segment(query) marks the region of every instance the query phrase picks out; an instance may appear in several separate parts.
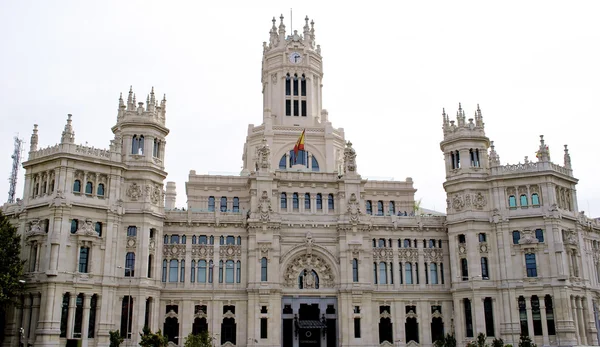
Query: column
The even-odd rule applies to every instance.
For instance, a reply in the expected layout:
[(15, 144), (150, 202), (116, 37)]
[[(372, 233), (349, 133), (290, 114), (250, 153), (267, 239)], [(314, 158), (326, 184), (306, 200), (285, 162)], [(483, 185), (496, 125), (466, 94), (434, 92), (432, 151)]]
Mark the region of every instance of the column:
[(431, 327), (431, 308), (428, 302), (421, 302), (419, 306), (420, 306), (419, 320), (420, 340), (420, 344), (427, 346), (432, 344)]
[(582, 297), (578, 297), (577, 299), (576, 297), (577, 312), (577, 316), (579, 331), (581, 343), (583, 345), (587, 345), (587, 338), (585, 328), (585, 323), (583, 313), (583, 306), (582, 308), (583, 299)]
[(542, 323), (543, 341), (543, 345), (545, 346), (549, 346), (550, 344), (548, 332), (547, 319), (546, 314), (546, 310), (544, 296), (541, 296), (540, 301), (540, 310)]
[(311, 170), (312, 172), (312, 157), (313, 157), (312, 153), (308, 152), (307, 159), (308, 161), (307, 166), (310, 172)]
[(285, 157), (286, 155), (286, 169), (290, 169), (291, 165), (290, 159), (290, 155), (289, 152), (286, 152)]
[(82, 347), (87, 347), (88, 345), (89, 323), (91, 303), (91, 299), (92, 295), (90, 294), (84, 294), (83, 306), (82, 329), (82, 333), (81, 337), (82, 341)]
[(576, 298), (572, 296), (570, 297), (572, 313), (575, 331), (576, 338), (578, 344), (582, 344), (580, 335), (579, 331), (579, 323), (578, 319), (577, 310)]
[(36, 335), (37, 323), (39, 318), (40, 300), (40, 295), (39, 293), (35, 293), (33, 294), (32, 303), (32, 313), (30, 322), (29, 333), (29, 343), (33, 345), (34, 341), (35, 341)]
[(67, 331), (67, 339), (69, 339), (73, 338), (73, 332), (74, 320), (76, 305), (77, 294), (76, 293), (72, 293), (70, 294), (68, 310)]
[(23, 342), (25, 345), (28, 340), (29, 336), (30, 328), (31, 315), (32, 299), (31, 295), (26, 295), (24, 300), (23, 319), (21, 325), (24, 329), (24, 338), (22, 342)]
[(531, 297), (527, 296), (529, 297), (524, 298), (526, 299), (526, 308), (527, 320), (529, 335), (532, 339), (532, 341), (534, 336), (533, 319), (532, 314)]
[(185, 337), (186, 337), (191, 333), (192, 329), (192, 325), (190, 321), (194, 316), (194, 302), (190, 301), (184, 299), (180, 308), (179, 321), (180, 330), (179, 335), (179, 341), (181, 345), (185, 341)]
[(453, 309), (454, 311), (452, 316), (454, 317), (454, 329), (456, 333), (456, 338), (458, 343), (459, 343), (465, 339), (466, 335), (464, 317), (464, 304), (461, 298), (454, 297), (454, 305)]

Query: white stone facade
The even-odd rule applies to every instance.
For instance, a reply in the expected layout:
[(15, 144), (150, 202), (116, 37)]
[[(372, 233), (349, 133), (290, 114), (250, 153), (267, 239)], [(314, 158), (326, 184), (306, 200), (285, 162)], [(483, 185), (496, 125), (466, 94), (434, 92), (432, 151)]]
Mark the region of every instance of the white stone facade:
[[(454, 122), (444, 112), (442, 150), (446, 159), (447, 216), (415, 209), (413, 181), (374, 181), (361, 178), (355, 152), (342, 129), (333, 127), (321, 105), (322, 59), (312, 23), (307, 20), (302, 34), (286, 35), (285, 26), (274, 19), (269, 42), (264, 44), (262, 74), (264, 114), (261, 126), (250, 125), (243, 151), (243, 170), (239, 176), (198, 175), (192, 170), (186, 183), (187, 207), (176, 208), (175, 182), (165, 182), (166, 100), (156, 101), (153, 90), (144, 103), (137, 103), (132, 91), (120, 102), (109, 150), (76, 145), (71, 115), (58, 145), (38, 149), (38, 128), (34, 127), (26, 169), (23, 199), (2, 208), (21, 232), (27, 284), (22, 308), (11, 311), (5, 329), (5, 345), (59, 346), (78, 339), (82, 346), (109, 346), (108, 330), (131, 328), (130, 346), (138, 343), (141, 328), (162, 329), (179, 346), (189, 333), (207, 329), (219, 346), (431, 346), (440, 334), (454, 332), (461, 347), (481, 333), (516, 345), (520, 331), (526, 331), (539, 346), (598, 345), (596, 310), (600, 295), (599, 263), (600, 221), (588, 218), (577, 209), (576, 184), (566, 146), (563, 166), (552, 163), (542, 137), (537, 160), (515, 165), (501, 165), (497, 152), (486, 136), (480, 107), (468, 121), (461, 106)], [(305, 128), (305, 150), (296, 155), (292, 148)]]

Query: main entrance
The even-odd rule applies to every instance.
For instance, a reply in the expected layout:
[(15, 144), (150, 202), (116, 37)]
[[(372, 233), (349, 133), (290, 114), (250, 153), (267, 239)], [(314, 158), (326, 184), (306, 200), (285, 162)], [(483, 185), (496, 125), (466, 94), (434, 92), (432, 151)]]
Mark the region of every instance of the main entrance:
[(337, 298), (333, 297), (328, 298), (316, 297), (283, 297), (282, 302), (283, 311), (282, 314), (282, 347), (337, 347)]

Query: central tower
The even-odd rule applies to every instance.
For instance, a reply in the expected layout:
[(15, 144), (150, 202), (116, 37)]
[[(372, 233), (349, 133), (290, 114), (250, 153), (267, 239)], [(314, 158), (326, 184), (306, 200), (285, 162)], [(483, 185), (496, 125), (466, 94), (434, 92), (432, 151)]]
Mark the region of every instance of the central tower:
[(270, 41), (263, 43), (262, 77), (264, 105), (264, 124), (270, 123), (275, 125), (306, 126), (311, 126), (320, 121), (320, 115), (322, 107), (321, 99), (322, 59), (320, 52), (320, 46), (315, 44), (315, 36), (314, 23), (306, 17), (302, 36), (296, 30), (287, 37), (282, 15), (278, 28), (274, 17), (270, 34)]

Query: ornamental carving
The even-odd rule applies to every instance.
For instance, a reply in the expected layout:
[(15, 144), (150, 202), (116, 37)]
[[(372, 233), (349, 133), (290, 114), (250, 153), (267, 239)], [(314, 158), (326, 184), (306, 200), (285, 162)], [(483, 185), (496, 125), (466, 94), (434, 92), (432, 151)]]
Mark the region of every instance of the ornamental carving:
[(312, 252), (314, 241), (312, 237), (312, 234), (309, 230), (306, 235), (305, 243), (306, 249), (306, 254), (311, 256)]
[(313, 270), (319, 277), (319, 288), (333, 288), (335, 284), (334, 281), (335, 278), (332, 270), (329, 264), (319, 256), (315, 255), (309, 255), (305, 254), (296, 258), (289, 264), (284, 272), (284, 277), (283, 281), (285, 287), (296, 287), (298, 284), (298, 278), (302, 272), (306, 271), (307, 274), (312, 274)]
[[(360, 253), (361, 245), (357, 244), (352, 244), (351, 246), (350, 244), (351, 258), (361, 259), (360, 258)], [(349, 261), (352, 262), (352, 259)], [(359, 261), (360, 263), (360, 260)]]
[(276, 85), (277, 83), (277, 73), (274, 73), (271, 75), (272, 83)]
[(220, 259), (232, 260), (233, 259), (238, 259), (240, 258), (242, 253), (241, 246), (239, 245), (225, 245), (219, 247), (219, 255)]
[(352, 193), (348, 201), (348, 203), (347, 210), (349, 215), (349, 219), (352, 224), (358, 224), (361, 213), (358, 200), (355, 193)]
[(465, 244), (459, 244), (458, 249), (459, 255), (466, 255), (466, 248)]
[(196, 258), (205, 259), (212, 258), (214, 255), (214, 247), (211, 245), (199, 244), (195, 244), (197, 245), (192, 245), (191, 254), (192, 254), (192, 258)]
[(436, 309), (432, 314), (432, 318), (443, 318), (443, 317), (440, 311)]
[(411, 309), (407, 314), (406, 312), (406, 318), (416, 318), (414, 319), (418, 318), (418, 316), (415, 312), (415, 311)]
[(344, 173), (346, 174), (355, 173), (357, 168), (356, 165), (356, 153), (354, 149), (352, 147), (352, 142), (348, 141), (344, 150)]
[(84, 235), (93, 236), (97, 235), (94, 228), (92, 220), (88, 218), (89, 219), (86, 219), (84, 223), (79, 223), (77, 234)]
[(178, 315), (175, 311), (171, 309), (165, 316), (165, 319), (170, 318), (177, 318), (178, 316)]
[(381, 313), (380, 314), (380, 318), (386, 319), (385, 318), (391, 319), (392, 317), (390, 313), (386, 310), (385, 310)]
[(473, 201), (473, 206), (479, 209), (482, 209), (487, 203), (486, 199), (485, 198), (481, 192), (479, 192), (474, 196)]
[(487, 205), (487, 200), (481, 192), (474, 194), (470, 194), (456, 195), (452, 198), (451, 205), (454, 210), (459, 211), (465, 208), (473, 207), (477, 209), (483, 209), (483, 207)]
[(140, 198), (142, 194), (142, 190), (140, 186), (136, 183), (135, 182), (130, 184), (126, 192), (126, 194), (132, 201), (136, 201)]
[(268, 222), (270, 219), (270, 214), (273, 213), (273, 212), (271, 204), (271, 200), (268, 195), (267, 191), (263, 191), (260, 199), (259, 202), (257, 210), (258, 218), (261, 222)]
[(415, 249), (404, 248), (398, 250), (398, 257), (403, 261), (413, 261), (413, 262), (418, 260), (418, 251)]
[(488, 244), (483, 242), (481, 243), (479, 243), (479, 252), (483, 254), (488, 253), (489, 249)]
[(186, 250), (185, 245), (175, 244), (173, 245), (165, 245), (163, 248), (163, 254), (165, 257), (172, 258), (184, 257), (186, 253)]
[(523, 231), (520, 236), (519, 242), (517, 242), (521, 245), (526, 244), (535, 244), (539, 242), (535, 235), (535, 233), (531, 230), (523, 230)]
[(38, 219), (34, 219), (28, 223), (27, 232), (31, 234), (31, 235), (38, 234), (44, 234), (44, 232), (42, 230), (42, 221), (41, 221)]
[(128, 236), (127, 239), (126, 243), (126, 247), (129, 249), (135, 249), (136, 247), (136, 237), (134, 236)]
[(429, 248), (424, 250), (424, 256), (425, 260), (431, 262), (431, 261), (436, 262), (441, 262), (443, 259), (443, 252), (439, 249), (435, 249)]
[(262, 141), (261, 145), (256, 149), (257, 157), (256, 167), (257, 171), (261, 169), (269, 170), (271, 165), (270, 162), (270, 149), (266, 138), (263, 138)]
[(565, 244), (570, 245), (578, 245), (577, 233), (573, 230), (568, 230), (563, 232), (564, 236), (563, 235), (564, 242)]
[(270, 262), (269, 256), (269, 252), (271, 248), (270, 244), (262, 243), (264, 244), (260, 244), (259, 251), (260, 251), (260, 255), (258, 258), (259, 263), (263, 257), (268, 259), (266, 260)]
[(160, 185), (155, 184), (150, 195), (151, 202), (156, 205), (159, 203), (161, 194), (161, 188), (158, 186)]
[(385, 260), (392, 261), (393, 259), (393, 250), (394, 249), (381, 247), (382, 248), (373, 248), (373, 259), (376, 260)]
[(235, 314), (234, 313), (233, 314), (231, 310), (227, 310), (227, 312), (223, 314), (223, 318), (235, 318)]
[(455, 195), (452, 200), (452, 206), (454, 210), (459, 211), (464, 208), (464, 202), (462, 197), (458, 195)]

